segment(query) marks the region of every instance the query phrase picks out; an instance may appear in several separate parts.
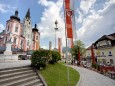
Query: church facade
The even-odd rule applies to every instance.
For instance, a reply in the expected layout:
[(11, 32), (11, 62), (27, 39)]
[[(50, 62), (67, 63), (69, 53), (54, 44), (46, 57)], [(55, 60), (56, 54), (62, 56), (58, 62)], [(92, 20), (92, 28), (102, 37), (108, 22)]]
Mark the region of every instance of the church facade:
[(22, 22), (18, 16), (18, 11), (15, 11), (15, 15), (10, 16), (10, 18), (7, 22), (6, 20), (6, 26), (5, 30), (2, 30), (4, 31), (0, 33), (0, 47), (4, 47), (6, 46), (6, 42), (10, 40), (12, 43), (12, 48), (17, 48), (24, 51), (31, 50), (39, 50), (40, 46), (40, 33), (38, 29), (37, 30), (37, 26), (36, 23), (34, 28), (32, 28), (32, 26), (30, 13), (30, 9), (29, 8), (23, 20)]

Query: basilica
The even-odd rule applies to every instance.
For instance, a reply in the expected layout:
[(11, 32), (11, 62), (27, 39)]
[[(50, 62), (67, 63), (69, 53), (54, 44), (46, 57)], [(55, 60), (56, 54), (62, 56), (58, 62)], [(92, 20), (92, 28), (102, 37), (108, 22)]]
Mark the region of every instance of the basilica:
[(16, 9), (15, 14), (15, 15), (10, 16), (10, 19), (6, 21), (6, 26), (5, 30), (2, 30), (4, 31), (0, 33), (0, 47), (5, 48), (6, 46), (6, 42), (10, 41), (12, 44), (12, 48), (15, 49), (19, 49), (24, 51), (33, 50), (39, 50), (40, 46), (40, 33), (38, 29), (37, 30), (37, 26), (36, 23), (33, 29), (32, 26), (30, 12), (30, 10), (29, 8), (23, 20), (21, 22), (19, 15), (18, 17), (18, 12)]

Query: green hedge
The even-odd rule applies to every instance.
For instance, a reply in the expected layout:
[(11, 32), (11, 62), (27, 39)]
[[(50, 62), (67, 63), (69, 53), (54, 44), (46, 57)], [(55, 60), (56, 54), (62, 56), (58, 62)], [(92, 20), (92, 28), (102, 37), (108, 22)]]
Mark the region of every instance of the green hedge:
[(54, 63), (60, 60), (61, 60), (61, 56), (59, 52), (55, 51), (52, 51), (51, 55), (52, 53), (52, 57), (51, 58), (53, 59), (51, 59)]
[(55, 51), (44, 50), (41, 50), (33, 52), (31, 60), (32, 64), (32, 66), (33, 66), (39, 69), (42, 68), (46, 67), (46, 65), (48, 62), (52, 64), (53, 64), (60, 60), (61, 58), (61, 56), (59, 52)]
[(42, 68), (46, 67), (46, 62), (48, 61), (49, 55), (49, 51), (47, 50), (39, 50), (41, 51), (37, 51), (33, 52), (31, 60), (32, 64), (32, 66), (33, 66), (39, 69)]

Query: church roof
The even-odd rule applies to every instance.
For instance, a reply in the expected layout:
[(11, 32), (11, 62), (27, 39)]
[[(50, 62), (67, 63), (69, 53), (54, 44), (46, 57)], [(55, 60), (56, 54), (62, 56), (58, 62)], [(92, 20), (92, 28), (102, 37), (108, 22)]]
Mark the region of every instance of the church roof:
[(95, 44), (100, 41), (105, 40), (115, 40), (115, 33), (109, 35), (105, 35), (98, 39), (95, 43)]
[(36, 23), (35, 26), (32, 30), (33, 31), (39, 32), (38, 31)]
[(30, 9), (28, 9), (28, 10), (25, 17), (27, 18), (31, 18), (30, 15)]
[(18, 11), (16, 9), (15, 14), (15, 15), (10, 16), (11, 19), (15, 19), (19, 21), (20, 23), (20, 18), (18, 16)]

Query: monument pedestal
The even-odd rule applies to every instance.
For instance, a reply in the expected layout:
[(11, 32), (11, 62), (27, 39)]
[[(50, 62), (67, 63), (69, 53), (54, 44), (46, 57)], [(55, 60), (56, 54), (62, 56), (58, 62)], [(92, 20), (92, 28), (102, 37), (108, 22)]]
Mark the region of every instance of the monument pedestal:
[(6, 49), (4, 53), (4, 55), (12, 55), (11, 47), (12, 43), (11, 42), (7, 42), (6, 45)]
[(6, 51), (5, 50), (4, 55), (12, 55), (12, 52), (10, 51)]
[(15, 61), (18, 61), (18, 55), (15, 54), (15, 55), (12, 54), (11, 47), (12, 43), (11, 42), (7, 42), (6, 45), (6, 49), (3, 55), (0, 55), (0, 62)]

